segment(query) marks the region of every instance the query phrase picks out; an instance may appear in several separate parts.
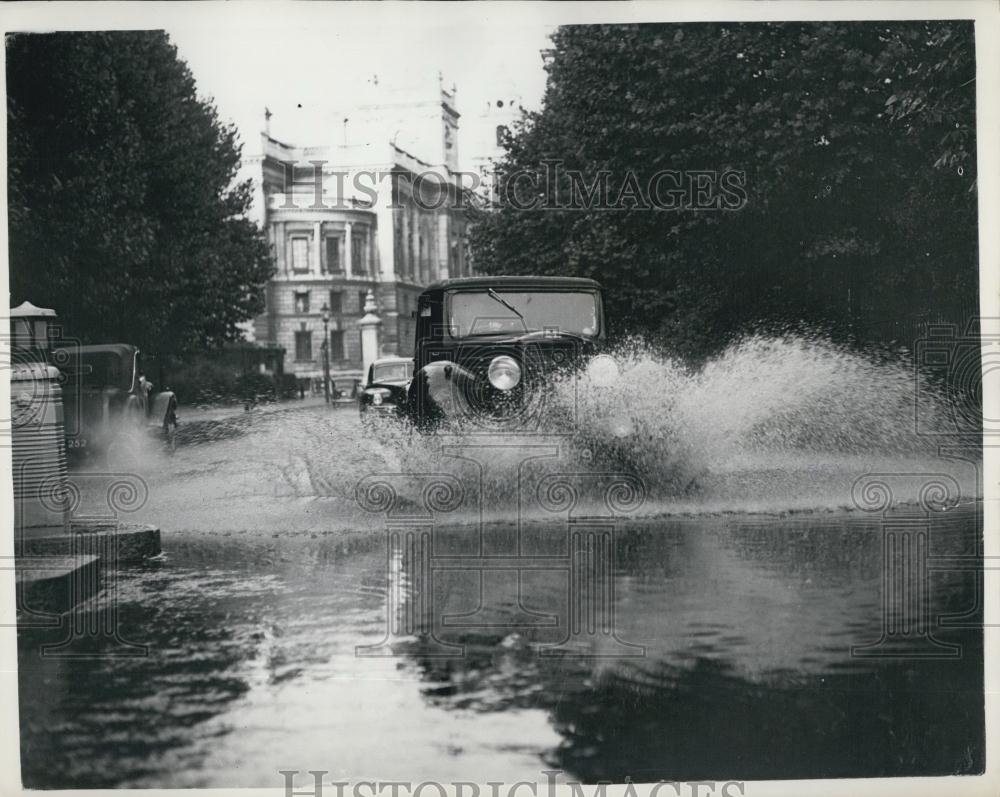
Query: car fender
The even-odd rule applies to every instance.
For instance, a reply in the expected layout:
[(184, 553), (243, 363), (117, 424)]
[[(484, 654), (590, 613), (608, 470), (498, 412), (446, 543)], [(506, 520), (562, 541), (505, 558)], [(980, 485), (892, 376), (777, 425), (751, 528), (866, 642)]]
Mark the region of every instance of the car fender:
[(151, 408), (149, 414), (149, 425), (160, 427), (166, 424), (167, 422), (176, 411), (177, 405), (177, 400), (173, 391), (164, 391), (154, 395), (152, 398)]
[(443, 360), (429, 363), (416, 374), (410, 385), (408, 403), (411, 415), (420, 422), (457, 417), (467, 414), (471, 409), (466, 397), (468, 388), (476, 381), (476, 376), (470, 371), (451, 361)]

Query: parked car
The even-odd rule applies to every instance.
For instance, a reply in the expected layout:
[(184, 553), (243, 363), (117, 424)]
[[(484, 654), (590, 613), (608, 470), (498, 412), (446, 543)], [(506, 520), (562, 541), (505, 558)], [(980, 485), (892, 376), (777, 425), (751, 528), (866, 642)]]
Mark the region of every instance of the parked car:
[(52, 359), (64, 376), (65, 425), (68, 451), (82, 453), (106, 449), (118, 441), (144, 435), (152, 435), (159, 438), (170, 452), (175, 448), (177, 424), (177, 399), (171, 390), (156, 391), (153, 384), (146, 378), (141, 353), (135, 346), (128, 344), (101, 344), (68, 347), (54, 350)]
[(413, 360), (408, 358), (388, 357), (374, 361), (369, 367), (365, 382), (358, 394), (359, 413), (363, 422), (388, 415), (398, 416), (405, 407), (408, 387), (412, 378), (413, 368)]
[(593, 367), (617, 375), (617, 367), (611, 357), (600, 353), (605, 339), (605, 320), (601, 285), (593, 280), (567, 277), (499, 276), (449, 279), (429, 286), (418, 298), (415, 350), (415, 374), (407, 394), (407, 414), (422, 431), (452, 424), (513, 432), (532, 432), (557, 409), (548, 406), (550, 384), (561, 373)]

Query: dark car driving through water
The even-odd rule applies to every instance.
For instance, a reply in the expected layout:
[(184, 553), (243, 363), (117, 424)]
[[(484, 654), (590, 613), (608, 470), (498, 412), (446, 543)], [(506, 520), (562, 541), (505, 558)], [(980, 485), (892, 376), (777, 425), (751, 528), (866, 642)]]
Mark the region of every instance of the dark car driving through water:
[(407, 390), (411, 380), (413, 371), (413, 360), (409, 358), (395, 357), (386, 357), (374, 361), (369, 367), (365, 382), (358, 395), (359, 412), (363, 423), (367, 423), (378, 417), (394, 416), (403, 411), (406, 403)]
[[(124, 444), (129, 440), (140, 440), (148, 436), (160, 438), (168, 452), (175, 449), (178, 401), (171, 390), (154, 390), (154, 385), (145, 378), (143, 357), (138, 348), (130, 344), (117, 343), (56, 348), (52, 353), (65, 379), (66, 430), (67, 448), (72, 453), (82, 455)], [(145, 357), (145, 367), (149, 367), (150, 357)]]
[(407, 414), (421, 430), (456, 427), (515, 433), (533, 433), (549, 427), (552, 420), (571, 421), (571, 408), (552, 402), (552, 384), (564, 375), (586, 370), (598, 383), (616, 380), (619, 370), (614, 360), (602, 351), (606, 337), (602, 288), (596, 281), (580, 278), (528, 276), (496, 276), (449, 279), (427, 287), (418, 300), (414, 364), (415, 370), (407, 398)]

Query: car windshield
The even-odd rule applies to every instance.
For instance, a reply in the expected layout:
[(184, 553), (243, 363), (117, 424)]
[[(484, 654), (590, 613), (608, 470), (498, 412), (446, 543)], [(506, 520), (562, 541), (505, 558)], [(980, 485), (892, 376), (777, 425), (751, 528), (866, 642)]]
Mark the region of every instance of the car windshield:
[(410, 378), (411, 363), (406, 362), (396, 363), (376, 364), (373, 370), (373, 381), (377, 382), (384, 381), (402, 381)]
[(479, 291), (457, 291), (450, 296), (450, 334), (457, 338), (542, 331), (552, 331), (592, 337), (599, 333), (597, 293), (580, 291), (533, 291), (496, 289)]
[(118, 352), (109, 351), (105, 352), (88, 352), (79, 354), (78, 368), (67, 368), (71, 378), (76, 377), (82, 386), (92, 388), (115, 387), (125, 390), (130, 390), (132, 385), (132, 358), (121, 356)]

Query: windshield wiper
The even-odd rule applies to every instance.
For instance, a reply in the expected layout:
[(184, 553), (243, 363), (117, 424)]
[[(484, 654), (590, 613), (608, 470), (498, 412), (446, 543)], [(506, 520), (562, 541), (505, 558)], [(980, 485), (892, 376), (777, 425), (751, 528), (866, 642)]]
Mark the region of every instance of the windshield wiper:
[(498, 294), (494, 289), (490, 288), (487, 292), (490, 297), (504, 306), (519, 317), (523, 323), (524, 319), (523, 314), (507, 301)]

